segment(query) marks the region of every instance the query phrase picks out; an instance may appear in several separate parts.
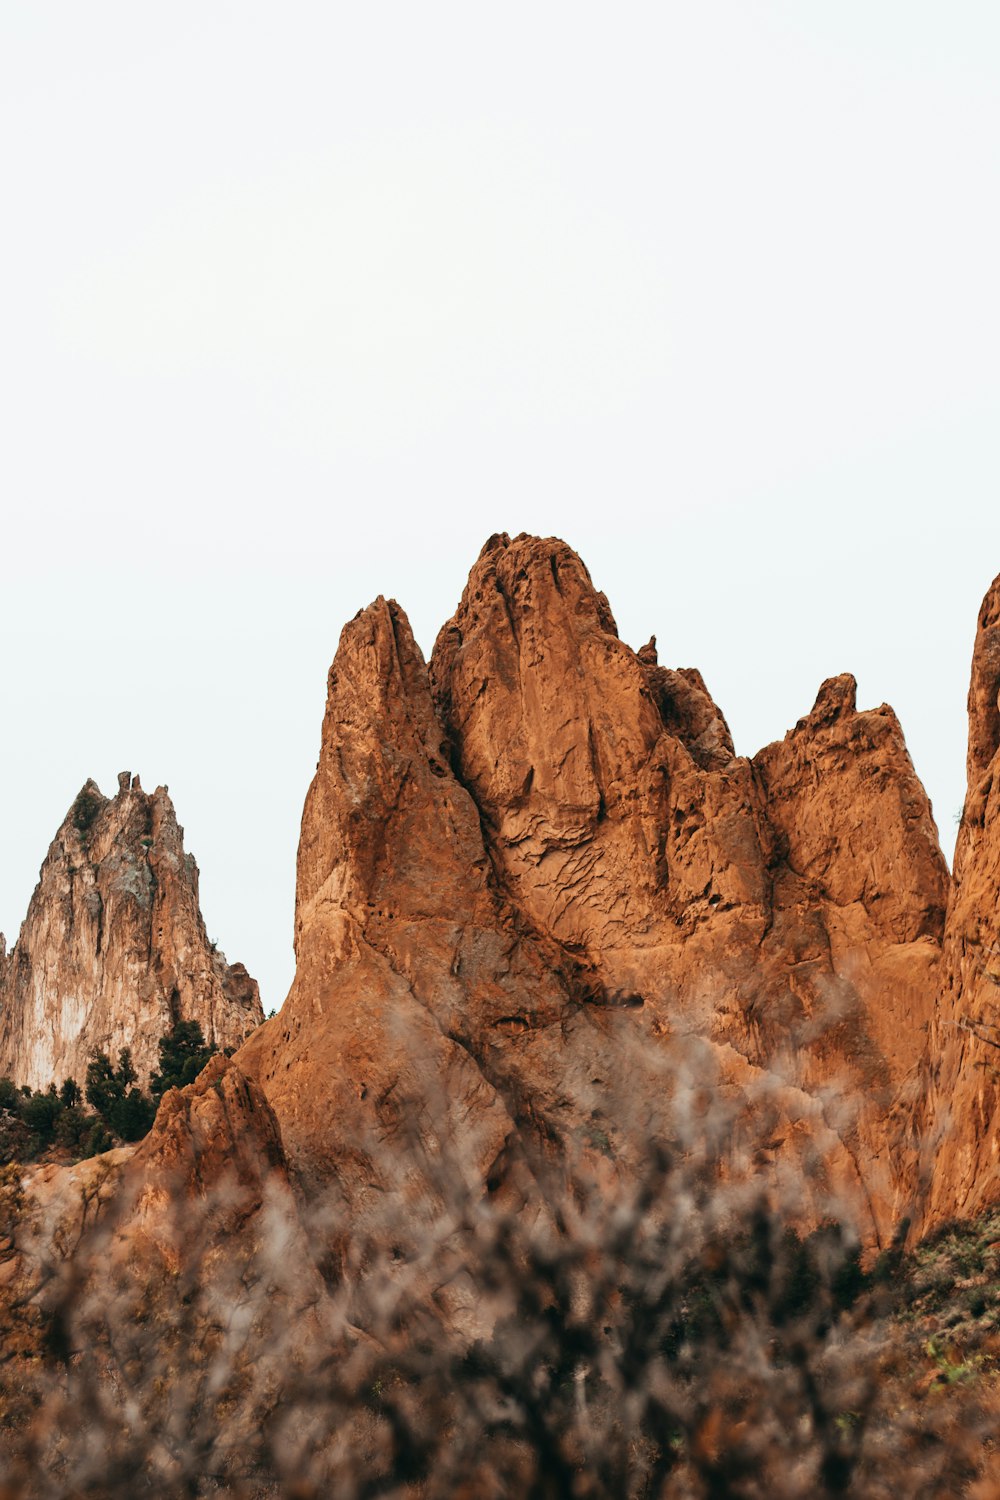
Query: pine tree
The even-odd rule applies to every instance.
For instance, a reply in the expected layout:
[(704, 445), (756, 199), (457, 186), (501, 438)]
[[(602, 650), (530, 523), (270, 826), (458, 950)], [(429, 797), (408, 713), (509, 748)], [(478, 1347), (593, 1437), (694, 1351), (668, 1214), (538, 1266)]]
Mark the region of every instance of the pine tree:
[(177, 1022), (168, 1034), (160, 1038), (158, 1043), (159, 1057), (159, 1070), (152, 1075), (150, 1087), (154, 1099), (159, 1100), (168, 1088), (185, 1086), (194, 1081), (212, 1055), (213, 1049), (206, 1044), (200, 1024), (194, 1020)]

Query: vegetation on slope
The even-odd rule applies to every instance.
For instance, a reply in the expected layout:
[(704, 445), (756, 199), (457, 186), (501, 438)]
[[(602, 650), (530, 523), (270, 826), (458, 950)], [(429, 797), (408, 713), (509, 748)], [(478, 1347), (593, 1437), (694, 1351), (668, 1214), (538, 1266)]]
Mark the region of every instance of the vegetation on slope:
[(103, 1152), (118, 1142), (136, 1142), (151, 1128), (158, 1101), (170, 1087), (181, 1087), (193, 1081), (211, 1055), (198, 1021), (179, 1021), (158, 1042), (159, 1068), (152, 1076), (148, 1093), (140, 1088), (129, 1049), (122, 1049), (115, 1065), (105, 1052), (95, 1052), (88, 1065), (83, 1089), (72, 1077), (38, 1092), (16, 1085), (8, 1078), (0, 1078), (0, 1166), (15, 1162), (28, 1164), (43, 1158), (69, 1163)]
[(195, 1198), (165, 1200), (166, 1236), (148, 1222), (136, 1241), (130, 1203), (122, 1195), (66, 1258), (50, 1257), (35, 1286), (4, 1294), (39, 1332), (0, 1366), (0, 1397), (14, 1415), (6, 1436), (10, 1495), (35, 1497), (204, 1496), (449, 1500), (456, 1496), (556, 1500), (804, 1500), (826, 1495), (871, 1500), (989, 1498), (998, 1372), (994, 1330), (1000, 1314), (999, 1216), (948, 1228), (907, 1256), (898, 1245), (869, 1266), (850, 1227), (826, 1217), (809, 1233), (791, 1227), (825, 1192), (808, 1159), (797, 1181), (768, 1182), (733, 1172), (733, 1114), (716, 1099), (688, 1099), (671, 1133), (637, 1139), (634, 1170), (616, 1173), (604, 1154), (585, 1148), (557, 1161), (544, 1151), (522, 1154), (499, 1191), (483, 1194), (473, 1155), (413, 1131), (384, 1156), (387, 1174), (364, 1221), (346, 1221), (335, 1200), (305, 1204), (222, 1181)]

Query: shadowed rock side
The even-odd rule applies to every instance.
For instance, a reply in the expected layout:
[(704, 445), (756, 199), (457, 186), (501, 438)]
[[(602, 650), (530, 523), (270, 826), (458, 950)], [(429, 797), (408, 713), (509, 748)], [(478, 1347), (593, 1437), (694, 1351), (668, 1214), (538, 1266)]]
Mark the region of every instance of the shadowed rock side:
[[(611, 611), (576, 555), (560, 541), (494, 537), (481, 553), (454, 619), (440, 633), (428, 674), (399, 606), (380, 600), (346, 626), (331, 674), (319, 767), (305, 806), (298, 867), (296, 980), (281, 1015), (249, 1039), (239, 1063), (259, 1079), (279, 1120), (292, 1163), (305, 1175), (336, 1175), (356, 1202), (379, 1176), (376, 1159), (406, 1100), (432, 1100), (430, 1114), (476, 1124), (481, 1170), (494, 1183), (526, 1129), (545, 1139), (592, 1134), (614, 1146), (615, 1091), (641, 1109), (653, 1108), (666, 1055), (695, 1043), (718, 1086), (750, 1095), (767, 1085), (783, 1114), (769, 1153), (777, 1161), (806, 1135), (821, 1145), (832, 1180), (861, 1182), (876, 1236), (886, 1228), (905, 1184), (892, 1181), (893, 1110), (905, 1096), (923, 1045), (946, 896), (946, 874), (929, 808), (890, 710), (857, 713), (849, 677), (825, 684), (812, 714), (752, 762), (734, 755), (730, 733), (697, 671), (660, 668), (653, 643), (636, 654), (618, 638)], [(851, 1096), (842, 1110), (830, 1093), (842, 1085)]]
[(183, 835), (165, 787), (147, 795), (136, 779), (123, 772), (116, 797), (107, 800), (93, 781), (85, 783), (50, 847), (16, 945), (0, 962), (0, 1074), (37, 1089), (73, 1076), (82, 1083), (91, 1052), (97, 1048), (114, 1057), (121, 1048), (130, 1046), (137, 1071), (144, 1082), (158, 1062), (157, 1041), (177, 1020), (196, 1020), (214, 1047), (236, 1046), (263, 1018), (257, 985), (241, 964), (229, 966), (209, 942), (199, 907), (197, 865), (183, 847)]
[(1000, 1198), (1000, 706), (1000, 576), (987, 592), (980, 612), (973, 656), (969, 701), (968, 789), (956, 846), (951, 896), (947, 915), (944, 960), (944, 980), (930, 1033), (926, 1069), (930, 1092), (928, 1108), (917, 1117), (917, 1130), (926, 1136), (924, 1170), (930, 1182), (927, 1227), (951, 1217), (971, 1215)]

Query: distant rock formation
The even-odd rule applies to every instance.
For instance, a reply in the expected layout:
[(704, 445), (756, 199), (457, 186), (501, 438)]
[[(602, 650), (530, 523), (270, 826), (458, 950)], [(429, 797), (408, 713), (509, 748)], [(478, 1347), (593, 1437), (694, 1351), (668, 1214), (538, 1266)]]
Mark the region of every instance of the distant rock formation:
[(82, 788), (51, 845), (17, 942), (8, 954), (0, 938), (0, 1075), (38, 1090), (72, 1077), (82, 1084), (90, 1055), (96, 1048), (116, 1058), (119, 1049), (129, 1046), (137, 1073), (144, 1082), (158, 1062), (157, 1041), (177, 1020), (198, 1020), (209, 1043), (219, 1048), (238, 1046), (263, 1019), (257, 984), (241, 964), (230, 965), (209, 941), (199, 907), (197, 865), (183, 847), (183, 835), (165, 787), (145, 794), (136, 778), (122, 772), (114, 799), (105, 798), (92, 780)]
[(380, 599), (345, 628), (330, 677), (319, 764), (304, 810), (298, 869), (295, 982), (282, 1013), (253, 1036), (238, 1057), (267, 1093), (293, 1166), (306, 1176), (332, 1176), (361, 1199), (377, 1180), (379, 1152), (402, 1105), (435, 1099), (477, 1130), (484, 1181), (496, 1185), (524, 1139), (597, 1138), (616, 1154), (615, 1098), (650, 1108), (663, 1088), (664, 1061), (695, 1043), (718, 1087), (779, 1100), (783, 1122), (770, 1143), (772, 1161), (810, 1138), (826, 1160), (829, 1180), (855, 1190), (876, 1240), (887, 1233), (912, 1187), (897, 1150), (912, 1106), (940, 960), (948, 878), (930, 809), (891, 709), (857, 712), (852, 677), (825, 683), (809, 716), (752, 761), (735, 755), (727, 726), (697, 671), (661, 668), (653, 642), (636, 654), (619, 639), (611, 611), (580, 560), (562, 541), (495, 536), (481, 552), (454, 618), (441, 631), (428, 670), (398, 604)]

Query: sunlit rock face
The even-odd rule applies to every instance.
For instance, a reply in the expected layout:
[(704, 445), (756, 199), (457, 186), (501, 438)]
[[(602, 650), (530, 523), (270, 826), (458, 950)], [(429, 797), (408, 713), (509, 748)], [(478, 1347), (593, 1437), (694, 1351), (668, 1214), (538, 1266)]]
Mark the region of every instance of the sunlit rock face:
[(928, 1100), (916, 1121), (924, 1152), (924, 1174), (929, 1186), (928, 1227), (951, 1217), (974, 1214), (1000, 1198), (1000, 576), (986, 593), (978, 620), (969, 693), (968, 787), (955, 853), (953, 880), (946, 924), (943, 982), (930, 1033), (926, 1069)]
[(891, 709), (858, 712), (852, 677), (825, 682), (810, 714), (752, 761), (736, 755), (726, 723), (697, 670), (661, 667), (653, 641), (636, 653), (619, 638), (612, 611), (579, 558), (560, 540), (496, 536), (483, 549), (455, 614), (441, 631), (428, 668), (398, 604), (380, 599), (346, 626), (330, 673), (319, 763), (304, 809), (298, 868), (295, 980), (285, 1008), (241, 1049), (239, 1065), (259, 1081), (277, 1116), (293, 1168), (307, 1178), (334, 1175), (355, 1203), (378, 1191), (379, 1161), (407, 1103), (474, 1128), (482, 1179), (497, 1186), (520, 1143), (594, 1140), (615, 1161), (621, 1113), (655, 1109), (669, 1060), (696, 1044), (707, 1086), (753, 1100), (765, 1089), (779, 1116), (761, 1164), (769, 1168), (811, 1141), (830, 1183), (852, 1193), (874, 1239), (882, 1238), (914, 1189), (914, 1164), (902, 1149), (937, 984), (948, 879), (929, 805)]
[(81, 1084), (94, 1049), (115, 1056), (127, 1046), (143, 1081), (158, 1063), (157, 1040), (178, 1020), (198, 1020), (209, 1042), (220, 1049), (237, 1046), (263, 1018), (257, 986), (240, 963), (231, 966), (209, 941), (199, 907), (197, 865), (183, 847), (183, 835), (165, 787), (148, 795), (128, 773), (121, 774), (117, 795), (106, 799), (92, 780), (83, 787), (51, 844), (16, 945), (0, 957), (0, 1075), (37, 1089), (75, 1077)]

